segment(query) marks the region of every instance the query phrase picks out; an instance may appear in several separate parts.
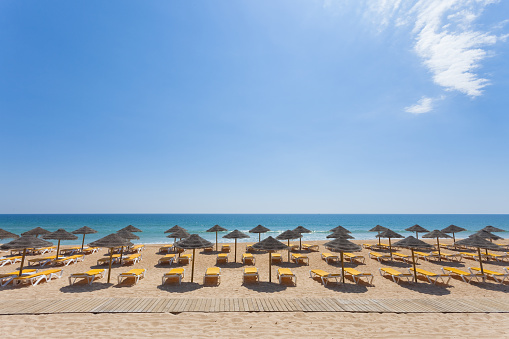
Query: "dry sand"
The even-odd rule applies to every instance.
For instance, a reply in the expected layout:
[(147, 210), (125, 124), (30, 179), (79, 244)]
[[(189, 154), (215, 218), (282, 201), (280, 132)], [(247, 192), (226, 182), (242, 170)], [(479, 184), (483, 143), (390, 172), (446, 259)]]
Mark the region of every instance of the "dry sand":
[[(419, 284), (407, 283), (398, 284), (379, 275), (378, 268), (384, 266), (392, 267), (404, 272), (410, 265), (400, 261), (382, 263), (368, 258), (368, 249), (359, 253), (366, 257), (366, 264), (346, 263), (346, 267), (354, 267), (360, 271), (372, 273), (375, 277), (373, 285), (361, 284), (357, 285), (350, 281), (343, 285), (330, 284), (325, 288), (319, 281), (309, 278), (309, 269), (319, 268), (331, 272), (338, 271), (339, 264), (330, 265), (321, 259), (322, 245), (319, 252), (306, 253), (310, 259), (310, 266), (287, 263), (287, 251), (281, 251), (284, 262), (272, 267), (272, 283), (268, 282), (268, 253), (254, 254), (261, 282), (242, 284), (243, 266), (239, 257), (245, 252), (246, 243), (238, 243), (237, 263), (233, 263), (233, 243), (229, 264), (220, 265), (222, 277), (220, 285), (203, 286), (203, 274), (207, 267), (215, 266), (216, 253), (207, 254), (197, 249), (196, 255), (194, 283), (190, 283), (191, 265), (184, 265), (187, 274), (182, 284), (161, 284), (161, 278), (172, 266), (159, 266), (156, 261), (164, 255), (157, 253), (159, 245), (148, 245), (142, 253), (144, 259), (133, 267), (147, 268), (147, 276), (136, 285), (126, 284), (116, 285), (116, 276), (132, 267), (114, 266), (112, 273), (112, 285), (106, 284), (106, 277), (95, 282), (90, 286), (82, 283), (72, 286), (67, 285), (69, 274), (96, 268), (96, 260), (105, 256), (106, 250), (87, 256), (85, 261), (65, 267), (63, 278), (33, 287), (7, 287), (0, 290), (0, 299), (52, 299), (94, 297), (255, 297), (329, 297), (352, 298), (437, 298), (495, 297), (508, 298), (509, 283), (500, 284), (492, 280), (482, 283), (468, 284), (453, 278), (448, 285), (432, 285), (422, 280)], [(380, 337), (399, 334), (409, 337), (418, 334), (424, 337), (422, 330), (426, 328), (441, 337), (454, 337), (460, 329), (478, 330), (496, 337), (508, 332), (507, 322), (509, 316), (502, 314), (383, 314), (315, 313), (235, 313), (205, 314), (187, 313), (178, 315), (166, 314), (100, 314), (78, 314), (26, 316), (1, 316), (0, 320), (4, 333), (13, 334), (16, 324), (30, 324), (23, 329), (23, 335), (28, 335), (30, 331), (42, 330), (59, 324), (66, 325), (72, 324), (77, 330), (90, 328), (107, 330), (118, 324), (121, 330), (138, 329), (159, 335), (178, 324), (179, 337), (192, 327), (194, 335), (199, 336), (203, 333), (214, 333), (213, 337), (251, 336), (254, 331), (262, 332), (264, 337), (284, 334), (301, 337), (313, 333), (320, 337), (339, 337), (338, 331), (348, 331), (351, 335), (355, 331)], [(439, 272), (441, 266), (452, 266), (460, 268), (477, 267), (480, 263), (464, 258), (462, 263), (418, 261), (418, 267), (434, 272)], [(277, 267), (289, 267), (298, 277), (297, 286), (276, 284)], [(484, 268), (501, 272), (509, 263), (485, 263)], [(13, 267), (0, 267), (0, 273), (13, 271)], [(388, 326), (393, 320), (397, 323), (395, 328)], [(410, 254), (405, 249), (399, 252)]]

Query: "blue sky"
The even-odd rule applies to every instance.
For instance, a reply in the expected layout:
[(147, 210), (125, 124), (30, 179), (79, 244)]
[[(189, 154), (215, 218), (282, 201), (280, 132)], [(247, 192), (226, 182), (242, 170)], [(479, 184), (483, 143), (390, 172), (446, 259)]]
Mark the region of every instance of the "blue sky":
[(2, 162), (0, 169), (0, 213), (509, 213), (509, 123), (508, 113), (509, 67), (509, 2), (481, 0), (373, 1), (144, 1), (4, 1), (0, 2), (0, 142)]

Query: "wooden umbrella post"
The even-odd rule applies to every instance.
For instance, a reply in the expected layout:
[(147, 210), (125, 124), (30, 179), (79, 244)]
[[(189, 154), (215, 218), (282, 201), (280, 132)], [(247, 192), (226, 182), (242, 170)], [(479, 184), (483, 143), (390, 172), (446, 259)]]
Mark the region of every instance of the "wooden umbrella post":
[(85, 238), (85, 234), (83, 234), (83, 237), (81, 249), (81, 253), (83, 253), (84, 243)]
[(121, 248), (120, 259), (120, 263), (122, 266), (122, 262), (123, 250), (123, 246)]
[(218, 233), (216, 230), (216, 253), (218, 250)]
[(299, 249), (301, 252), (302, 248), (302, 242), (301, 241), (302, 237), (299, 237)]
[(193, 247), (193, 256), (192, 267), (191, 278), (191, 282), (193, 282), (194, 275), (194, 271), (195, 257), (195, 250)]
[(60, 240), (59, 238), (57, 246), (57, 250), (55, 259), (58, 259), (59, 257), (59, 250), (60, 244)]
[(290, 239), (288, 239), (288, 262), (290, 262)]
[(392, 251), (391, 239), (389, 236), (388, 240), (389, 238), (389, 247), (391, 260), (393, 260)]
[(380, 232), (378, 232), (379, 246), (380, 248), (381, 244), (381, 241)]
[[(478, 247), (478, 252), (480, 265), (481, 273), (482, 274), (484, 275), (482, 260), (481, 254), (480, 247)], [(483, 280), (484, 282), (484, 278), (483, 276)]]
[(269, 282), (271, 282), (271, 257), (272, 251), (269, 250)]
[(441, 261), (441, 255), (440, 248), (439, 237), (437, 237), (437, 245), (439, 257), (439, 261)]
[(345, 281), (344, 266), (344, 262), (343, 251), (340, 251), (341, 264), (342, 270), (341, 274), (342, 278), (342, 282), (344, 285)]
[(110, 279), (112, 263), (113, 252), (113, 248), (110, 248), (110, 258), (109, 263), (108, 278), (107, 282), (108, 284), (110, 283)]
[(236, 263), (237, 246), (237, 238), (235, 238), (235, 247), (234, 262)]
[(411, 248), (412, 258), (414, 271), (414, 275), (415, 283), (417, 283), (417, 276), (416, 267), (414, 254), (414, 250), (415, 249)]
[(261, 240), (261, 233), (259, 233), (259, 243)]
[(21, 276), (22, 274), (24, 262), (26, 254), (26, 248), (24, 248), (23, 251), (22, 258), (19, 271), (19, 275), (17, 276)]

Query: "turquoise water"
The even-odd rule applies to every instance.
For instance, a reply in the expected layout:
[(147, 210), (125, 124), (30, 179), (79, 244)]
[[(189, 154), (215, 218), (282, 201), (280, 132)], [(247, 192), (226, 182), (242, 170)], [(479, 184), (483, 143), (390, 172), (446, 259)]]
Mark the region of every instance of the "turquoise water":
[[(216, 223), (232, 232), (236, 228), (252, 237), (248, 239), (242, 239), (238, 241), (251, 242), (257, 241), (259, 235), (248, 233), (249, 230), (260, 224), (272, 230), (266, 234), (274, 237), (286, 230), (301, 225), (313, 231), (309, 234), (304, 234), (303, 239), (314, 240), (324, 240), (330, 229), (340, 225), (350, 230), (355, 239), (374, 239), (375, 233), (367, 231), (378, 224), (389, 228), (405, 236), (413, 234), (403, 230), (417, 223), (428, 230), (441, 229), (452, 224), (468, 229), (467, 233), (463, 231), (458, 237), (465, 237), (486, 226), (490, 225), (504, 229), (509, 229), (509, 215), (446, 215), (414, 214), (410, 215), (394, 214), (215, 214), (36, 214), (26, 215), (0, 214), (0, 228), (19, 234), (38, 226), (51, 231), (63, 228), (69, 232), (86, 225), (98, 231), (98, 233), (86, 236), (86, 242), (93, 241), (116, 231), (130, 224), (142, 230), (142, 233), (136, 233), (141, 238), (134, 243), (171, 243), (173, 239), (166, 238), (165, 230), (177, 224), (187, 229), (191, 234), (196, 233), (208, 240), (215, 241), (215, 233), (204, 232)], [(81, 235), (79, 240), (62, 242), (65, 245), (81, 244)], [(221, 242), (233, 242), (233, 240), (221, 239)], [(219, 239), (228, 232), (218, 234)], [(497, 234), (505, 238), (504, 232)]]

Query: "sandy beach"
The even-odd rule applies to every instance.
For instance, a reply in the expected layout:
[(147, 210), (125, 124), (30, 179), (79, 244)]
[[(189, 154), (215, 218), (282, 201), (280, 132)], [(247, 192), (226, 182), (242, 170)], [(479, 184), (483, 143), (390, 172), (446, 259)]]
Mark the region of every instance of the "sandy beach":
[[(164, 255), (158, 253), (159, 245), (147, 245), (142, 252), (143, 260), (134, 266), (124, 266), (114, 265), (112, 271), (112, 284), (106, 284), (106, 276), (90, 285), (81, 282), (69, 287), (68, 278), (70, 274), (98, 267), (95, 262), (106, 255), (106, 249), (86, 257), (85, 261), (64, 267), (63, 278), (31, 287), (5, 287), (0, 290), (1, 300), (22, 299), (26, 300), (49, 299), (121, 297), (169, 297), (173, 298), (238, 297), (327, 297), (350, 298), (460, 298), (479, 297), (508, 298), (509, 283), (501, 284), (489, 279), (485, 282), (468, 284), (458, 279), (452, 278), (448, 285), (441, 284), (433, 285), (423, 280), (417, 284), (404, 282), (399, 284), (379, 275), (378, 267), (391, 267), (403, 272), (411, 265), (398, 260), (381, 263), (368, 257), (369, 250), (364, 249), (358, 253), (366, 258), (365, 263), (346, 263), (344, 267), (353, 267), (360, 271), (372, 273), (374, 277), (372, 286), (364, 283), (356, 284), (348, 278), (345, 284), (323, 286), (320, 281), (309, 277), (309, 269), (320, 269), (330, 272), (337, 272), (341, 264), (328, 264), (319, 256), (324, 251), (323, 242), (312, 242), (321, 246), (319, 252), (300, 252), (309, 257), (309, 266), (287, 262), (287, 251), (281, 251), (283, 262), (272, 266), (272, 283), (268, 283), (268, 253), (254, 253), (260, 277), (259, 283), (242, 283), (243, 267), (240, 258), (246, 247), (246, 243), (239, 243), (237, 250), (237, 263), (234, 263), (234, 247), (229, 254), (229, 264), (221, 264), (221, 283), (203, 285), (203, 276), (206, 268), (216, 265), (216, 253), (206, 253), (196, 250), (194, 283), (190, 283), (191, 265), (182, 265), (186, 270), (186, 275), (181, 285), (170, 283), (161, 286), (161, 277), (172, 268), (180, 265), (157, 265), (158, 259)], [(338, 333), (360, 333), (380, 337), (387, 337), (396, 335), (421, 336), (425, 329), (427, 335), (436, 335), (440, 337), (453, 337), (466, 327), (480, 331), (476, 336), (500, 336), (509, 331), (507, 314), (390, 314), (318, 313), (232, 313), (130, 314), (77, 314), (0, 316), (3, 331), (8, 335), (15, 335), (17, 326), (24, 323), (31, 325), (23, 329), (23, 336), (58, 325), (71, 325), (78, 330), (92, 327), (98, 330), (103, 329), (112, 336), (138, 329), (150, 335), (161, 336), (167, 328), (177, 329), (175, 333), (182, 337), (208, 336), (213, 337), (247, 337), (260, 332), (265, 337), (275, 337), (315, 335), (322, 337), (339, 337)], [(479, 263), (469, 258), (459, 262), (418, 261), (418, 267), (434, 272), (439, 272), (441, 266), (451, 266), (461, 268), (478, 267)], [(130, 280), (118, 286), (116, 280), (118, 274), (132, 268), (146, 268), (147, 277), (134, 286)], [(297, 277), (297, 285), (278, 283), (276, 277), (278, 267), (290, 268)], [(486, 270), (502, 271), (508, 263), (491, 261), (483, 265)], [(1, 273), (13, 271), (13, 267), (5, 266), (0, 269)], [(116, 330), (112, 330), (112, 324), (117, 324)], [(407, 249), (398, 252), (409, 254)]]

